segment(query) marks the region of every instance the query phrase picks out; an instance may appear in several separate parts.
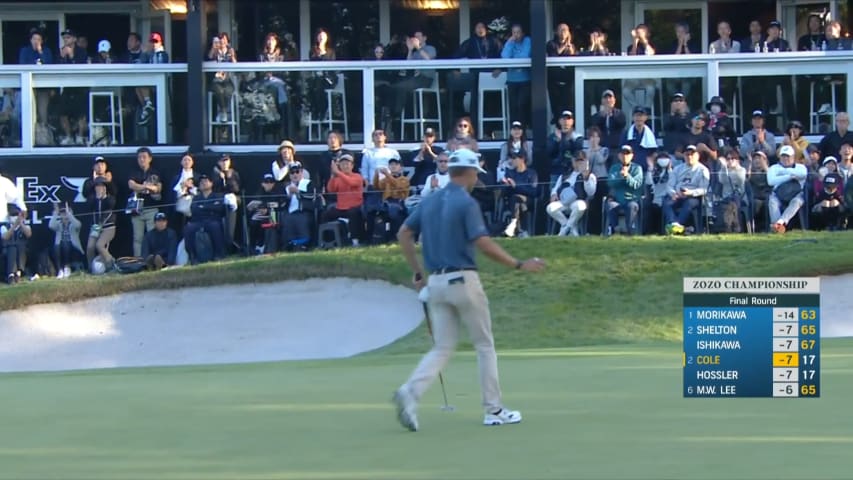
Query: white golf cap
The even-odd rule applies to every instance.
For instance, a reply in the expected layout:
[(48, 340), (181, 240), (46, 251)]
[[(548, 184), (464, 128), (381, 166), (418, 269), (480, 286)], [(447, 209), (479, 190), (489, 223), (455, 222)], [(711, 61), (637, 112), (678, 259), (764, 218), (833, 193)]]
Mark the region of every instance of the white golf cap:
[(111, 43), (107, 40), (100, 40), (98, 44), (98, 51), (99, 53), (104, 52), (110, 52), (111, 48)]
[(479, 164), (479, 157), (476, 153), (469, 149), (461, 148), (453, 152), (449, 157), (448, 168), (475, 168), (481, 173), (487, 173)]
[(781, 147), (779, 154), (781, 156), (783, 155), (794, 156), (795, 152), (793, 147), (789, 145), (786, 145)]

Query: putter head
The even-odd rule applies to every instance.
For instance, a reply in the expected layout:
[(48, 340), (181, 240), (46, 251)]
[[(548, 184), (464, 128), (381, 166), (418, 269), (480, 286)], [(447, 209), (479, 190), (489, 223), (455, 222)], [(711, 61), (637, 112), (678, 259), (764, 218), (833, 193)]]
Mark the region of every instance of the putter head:
[(451, 405), (443, 405), (442, 407), (441, 405), (441, 410), (447, 412), (451, 412), (455, 411), (455, 407)]

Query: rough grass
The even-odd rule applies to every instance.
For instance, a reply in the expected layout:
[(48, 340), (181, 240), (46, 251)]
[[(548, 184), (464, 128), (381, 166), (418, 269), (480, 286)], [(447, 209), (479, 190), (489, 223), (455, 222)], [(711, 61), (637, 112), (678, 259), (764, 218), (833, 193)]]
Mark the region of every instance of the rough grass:
[[(711, 276), (830, 275), (853, 271), (853, 255), (847, 254), (853, 233), (826, 234), (810, 232), (773, 236), (702, 236), (683, 238), (639, 237), (618, 237), (605, 240), (597, 237), (574, 239), (543, 237), (503, 241), (505, 248), (520, 258), (539, 256), (548, 261), (547, 272), (536, 275), (510, 271), (481, 258), (482, 278), (490, 298), (496, 339), (499, 348), (541, 348), (641, 342), (681, 341), (681, 280), (683, 276)], [(219, 263), (136, 275), (82, 276), (63, 281), (51, 280), (0, 288), (0, 311), (38, 303), (67, 302), (121, 292), (229, 284), (262, 283), (318, 277), (347, 277), (385, 280), (406, 285), (411, 275), (396, 246), (240, 259)], [(380, 351), (384, 353), (404, 353), (423, 352), (430, 342), (428, 336), (420, 329)]]

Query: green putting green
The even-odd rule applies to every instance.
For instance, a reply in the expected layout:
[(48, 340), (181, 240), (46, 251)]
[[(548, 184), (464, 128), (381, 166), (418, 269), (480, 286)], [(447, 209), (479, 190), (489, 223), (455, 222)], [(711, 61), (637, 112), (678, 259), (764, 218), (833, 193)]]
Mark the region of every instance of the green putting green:
[[(565, 478), (721, 479), (840, 479), (852, 476), (853, 430), (849, 399), (853, 397), (853, 339), (822, 340), (821, 399), (683, 399), (681, 387), (681, 276), (827, 275), (853, 271), (853, 256), (840, 253), (849, 248), (851, 234), (797, 233), (783, 236), (702, 236), (690, 238), (534, 238), (502, 243), (518, 257), (542, 256), (549, 262), (547, 272), (537, 276), (513, 273), (483, 261), (482, 278), (490, 299), (506, 404), (524, 414), (522, 425), (483, 427), (474, 355), (468, 350), (458, 354), (444, 373), (454, 412), (442, 412), (439, 384), (428, 393), (420, 410), (421, 432), (410, 433), (398, 426), (390, 399), (392, 391), (406, 378), (430, 343), (424, 327), (378, 351), (347, 360), (32, 374), (0, 374), (0, 478), (19, 479), (263, 479)], [(337, 276), (408, 282), (409, 273), (396, 247), (387, 247), (248, 259), (150, 274), (77, 278), (0, 288), (0, 310), (48, 302), (64, 302), (129, 291)]]
[(697, 478), (829, 479), (849, 477), (853, 430), (849, 409), (853, 388), (853, 340), (826, 340), (823, 347), (823, 396), (819, 399), (682, 399), (680, 349), (672, 345), (607, 347), (504, 352), (499, 359), (506, 403), (523, 411), (523, 424), (498, 427), (482, 427), (475, 359), (471, 353), (460, 353), (445, 372), (452, 412), (441, 411), (441, 392), (436, 383), (420, 408), (421, 432), (406, 432), (398, 425), (389, 401), (392, 390), (407, 375), (419, 357), (411, 355), (373, 355), (342, 361), (302, 362), (186, 368), (126, 369), (57, 374), (4, 375), (0, 408), (4, 418), (0, 440), (0, 478), (174, 479), (349, 478), (381, 479), (450, 478)]

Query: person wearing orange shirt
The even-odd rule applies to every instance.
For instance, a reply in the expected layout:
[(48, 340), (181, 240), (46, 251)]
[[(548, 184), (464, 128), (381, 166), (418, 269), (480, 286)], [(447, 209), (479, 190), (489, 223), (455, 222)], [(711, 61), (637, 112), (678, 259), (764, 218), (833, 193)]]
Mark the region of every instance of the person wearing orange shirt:
[[(367, 225), (373, 229), (373, 238), (383, 243), (388, 241), (389, 233), (396, 233), (401, 226), (407, 214), (405, 202), (410, 192), (410, 181), (404, 174), (399, 160), (391, 158), (387, 167), (382, 167), (374, 174), (373, 185), (375, 189), (382, 192), (383, 203), (380, 210), (368, 215)], [(386, 220), (390, 225), (390, 229), (386, 230)], [(381, 225), (377, 223), (377, 218), (381, 218)]]
[(364, 180), (360, 174), (353, 172), (353, 157), (349, 154), (342, 154), (336, 162), (332, 161), (330, 167), (332, 176), (327, 185), (327, 192), (336, 195), (337, 202), (323, 213), (322, 222), (331, 222), (341, 218), (347, 219), (349, 232), (354, 246), (358, 246), (364, 230), (364, 217), (362, 212), (364, 187)]

